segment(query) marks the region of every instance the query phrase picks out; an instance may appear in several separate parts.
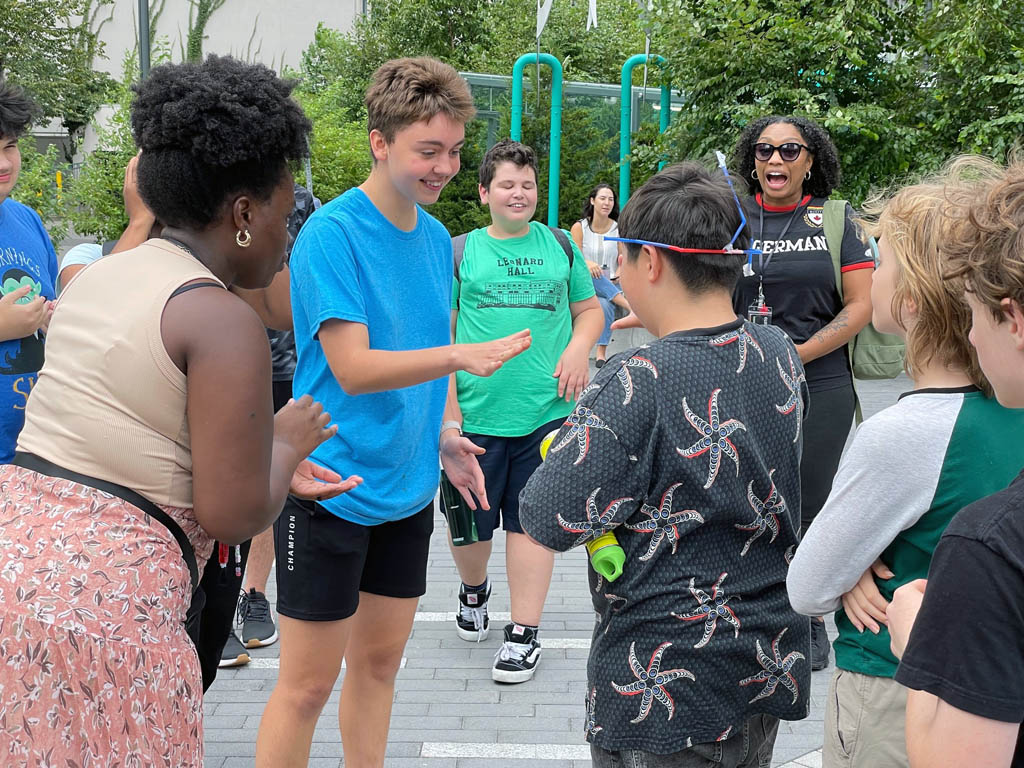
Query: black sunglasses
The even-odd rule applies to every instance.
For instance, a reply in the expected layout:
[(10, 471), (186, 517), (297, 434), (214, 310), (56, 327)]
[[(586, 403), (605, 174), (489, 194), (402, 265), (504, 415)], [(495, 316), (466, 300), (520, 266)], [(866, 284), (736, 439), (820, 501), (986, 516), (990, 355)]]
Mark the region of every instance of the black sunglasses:
[(791, 162), (797, 160), (802, 150), (806, 150), (811, 153), (811, 148), (805, 145), (795, 142), (788, 142), (777, 146), (764, 142), (754, 144), (754, 155), (757, 160), (763, 162), (769, 161), (777, 150), (782, 160), (786, 162)]

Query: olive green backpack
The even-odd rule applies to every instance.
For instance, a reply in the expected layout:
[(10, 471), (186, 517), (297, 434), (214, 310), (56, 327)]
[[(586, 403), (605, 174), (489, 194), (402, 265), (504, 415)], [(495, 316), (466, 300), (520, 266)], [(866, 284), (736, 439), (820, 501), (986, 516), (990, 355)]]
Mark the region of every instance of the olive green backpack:
[[(848, 347), (851, 369), (855, 378), (864, 380), (887, 379), (895, 378), (904, 371), (905, 345), (902, 339), (897, 335), (878, 332), (870, 322), (849, 343)], [(843, 297), (841, 261), (841, 251), (846, 218), (845, 214), (847, 202), (843, 200), (829, 200), (824, 203), (823, 218), (824, 233), (834, 267), (836, 288), (842, 301)], [(870, 242), (872, 252), (877, 251), (873, 238)]]

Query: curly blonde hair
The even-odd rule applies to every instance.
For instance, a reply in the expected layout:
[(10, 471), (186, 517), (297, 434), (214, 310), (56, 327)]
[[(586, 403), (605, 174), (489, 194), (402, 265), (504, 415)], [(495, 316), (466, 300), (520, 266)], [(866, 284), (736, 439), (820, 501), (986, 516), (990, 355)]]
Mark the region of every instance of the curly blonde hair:
[[(963, 274), (956, 271), (953, 254), (949, 245), (966, 214), (968, 201), (983, 181), (993, 177), (995, 166), (982, 158), (964, 157), (954, 159), (938, 174), (907, 186), (878, 194), (864, 205), (864, 217), (859, 222), (867, 234), (886, 242), (897, 263), (896, 281), (890, 308), (893, 318), (906, 332), (906, 371), (910, 375), (936, 360), (951, 369), (962, 370), (977, 387), (990, 396), (991, 388), (980, 367), (975, 349), (969, 340), (971, 313), (963, 299), (966, 285)], [(908, 326), (905, 320), (907, 308), (911, 301), (916, 311), (914, 323)]]

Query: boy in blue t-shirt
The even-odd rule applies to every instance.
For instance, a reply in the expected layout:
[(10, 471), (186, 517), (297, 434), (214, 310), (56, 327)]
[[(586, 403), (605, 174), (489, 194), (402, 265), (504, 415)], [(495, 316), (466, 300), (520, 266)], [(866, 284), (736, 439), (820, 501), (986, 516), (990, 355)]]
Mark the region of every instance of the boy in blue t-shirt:
[[(294, 328), (297, 353), (293, 390), (320, 398), (339, 426), (338, 435), (320, 446), (310, 459), (328, 468), (342, 468), (365, 479), (352, 496), (287, 509), (275, 525), (281, 672), (259, 728), (256, 766), (306, 765), (315, 724), (345, 660), (347, 665), (339, 712), (346, 764), (383, 764), (395, 678), (424, 585), (439, 470), (439, 439), (450, 373), (459, 370), (486, 376), (530, 345), (528, 330), (485, 343), (452, 345), (449, 310), (453, 272), (451, 244), (447, 230), (421, 207), (432, 203), (459, 169), (465, 122), (475, 114), (469, 87), (452, 67), (429, 58), (391, 60), (376, 72), (366, 96), (370, 148), (375, 162), (367, 180), (315, 212), (299, 234), (290, 261)], [(447, 443), (448, 460), (472, 473), (474, 446), (462, 438)], [(482, 477), (472, 485), (482, 491)]]
[(0, 462), (6, 463), (13, 457), (17, 437), (23, 425), (27, 400), (43, 362), (43, 336), (51, 314), (57, 270), (57, 257), (46, 230), (35, 211), (10, 198), (21, 168), (18, 140), (33, 121), (38, 111), (34, 103), (20, 88), (0, 80), (0, 294), (0, 451)]

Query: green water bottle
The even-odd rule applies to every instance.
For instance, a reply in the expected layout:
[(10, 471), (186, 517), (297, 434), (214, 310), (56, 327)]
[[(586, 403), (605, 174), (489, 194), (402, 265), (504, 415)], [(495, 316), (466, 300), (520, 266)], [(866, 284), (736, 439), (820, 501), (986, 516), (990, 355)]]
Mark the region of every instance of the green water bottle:
[(452, 542), (456, 546), (464, 546), (478, 541), (478, 534), (475, 519), (475, 513), (466, 502), (459, 491), (449, 480), (446, 473), (442, 470), (440, 478), (440, 488), (441, 510), (448, 523)]
[(590, 556), (591, 564), (595, 571), (608, 581), (613, 582), (622, 574), (625, 561), (625, 554), (622, 548), (618, 543), (614, 533), (608, 531), (585, 545)]
[[(622, 574), (625, 561), (625, 554), (613, 532), (608, 531), (585, 545), (589, 555), (593, 569), (608, 581), (613, 582)], [(542, 460), (545, 459), (550, 446), (557, 433), (556, 429), (546, 435), (541, 443), (540, 449)]]

